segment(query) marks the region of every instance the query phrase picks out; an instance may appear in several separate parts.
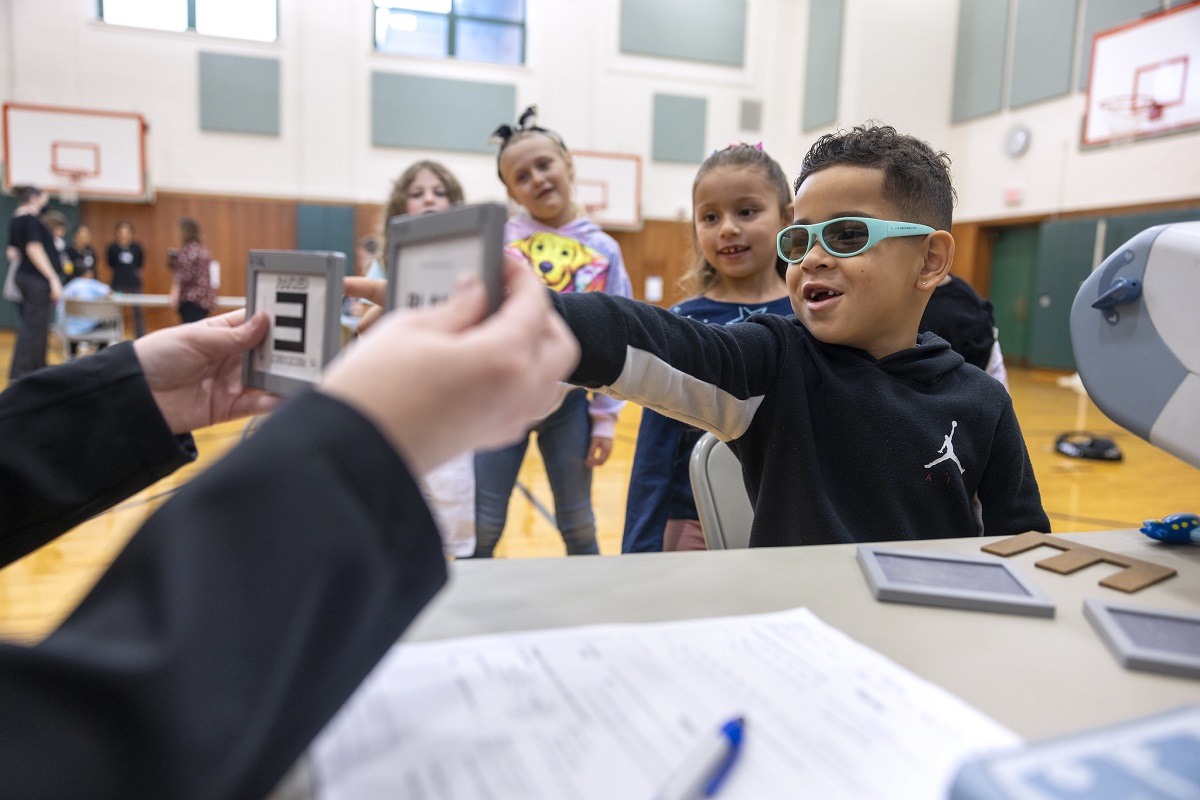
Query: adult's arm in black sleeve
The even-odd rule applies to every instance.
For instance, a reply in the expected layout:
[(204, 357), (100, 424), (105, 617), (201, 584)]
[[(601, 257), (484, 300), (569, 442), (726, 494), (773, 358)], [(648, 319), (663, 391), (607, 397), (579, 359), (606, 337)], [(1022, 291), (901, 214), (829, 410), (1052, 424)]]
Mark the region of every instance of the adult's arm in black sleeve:
[(114, 505), (194, 459), (196, 452), (191, 435), (173, 436), (152, 396), (131, 343), (123, 343), (86, 358), (39, 370), (11, 384), (0, 396), (0, 540), (0, 567), (24, 556), (93, 515)]
[(336, 400), (310, 392), (281, 409), (249, 440), (187, 485), (146, 523), (83, 602), (58, 630), (37, 647), (0, 646), (0, 703), (6, 719), (0, 727), (0, 783), (8, 794), (29, 798), (212, 798), (265, 796), (444, 582), (446, 574), (439, 535), (417, 487), (396, 452), (365, 418)]

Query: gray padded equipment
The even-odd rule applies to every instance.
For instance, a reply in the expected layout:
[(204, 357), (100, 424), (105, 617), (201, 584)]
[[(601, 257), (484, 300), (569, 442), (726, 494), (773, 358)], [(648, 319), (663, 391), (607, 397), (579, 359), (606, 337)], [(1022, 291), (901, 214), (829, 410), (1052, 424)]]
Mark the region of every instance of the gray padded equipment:
[(1192, 465), (1200, 467), (1200, 313), (1200, 221), (1154, 226), (1136, 235), (1106, 259), (1082, 284), (1070, 312), (1070, 330), (1077, 369), (1088, 394), (1102, 411), (1121, 426)]

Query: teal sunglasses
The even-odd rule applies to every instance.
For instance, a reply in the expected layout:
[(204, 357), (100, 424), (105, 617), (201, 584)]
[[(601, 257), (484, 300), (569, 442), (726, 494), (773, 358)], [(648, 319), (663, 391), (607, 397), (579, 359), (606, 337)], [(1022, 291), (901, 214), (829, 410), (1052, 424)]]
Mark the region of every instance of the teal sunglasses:
[(796, 224), (783, 229), (777, 236), (777, 254), (788, 263), (798, 263), (804, 258), (818, 239), (825, 250), (833, 256), (846, 257), (859, 255), (886, 238), (927, 235), (935, 232), (934, 228), (920, 224), (859, 217), (845, 217), (810, 225)]

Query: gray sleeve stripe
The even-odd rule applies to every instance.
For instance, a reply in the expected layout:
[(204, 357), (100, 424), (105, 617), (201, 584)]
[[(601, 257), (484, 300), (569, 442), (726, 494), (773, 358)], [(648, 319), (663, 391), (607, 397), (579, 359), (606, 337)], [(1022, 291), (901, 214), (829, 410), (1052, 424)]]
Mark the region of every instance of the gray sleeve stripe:
[[(598, 388), (611, 396), (632, 401), (663, 414), (711, 432), (725, 442), (741, 437), (748, 429), (763, 400), (762, 395), (740, 399), (714, 385), (675, 368), (652, 353), (628, 346), (623, 371), (611, 386)], [(671, 406), (669, 410), (654, 398), (671, 397)]]

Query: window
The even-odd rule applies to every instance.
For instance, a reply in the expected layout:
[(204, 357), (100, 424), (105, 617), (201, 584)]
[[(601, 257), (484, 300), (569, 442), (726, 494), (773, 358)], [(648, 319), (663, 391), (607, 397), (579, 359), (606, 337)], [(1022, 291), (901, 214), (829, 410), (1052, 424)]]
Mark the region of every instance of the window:
[(278, 37), (278, 0), (98, 0), (98, 16), (102, 21), (110, 24), (170, 31), (195, 31), (201, 34), (258, 41), (275, 41)]
[(435, 58), (451, 58), (498, 63), (523, 64), (525, 52), (524, 0), (375, 0), (375, 47), (380, 52)]

